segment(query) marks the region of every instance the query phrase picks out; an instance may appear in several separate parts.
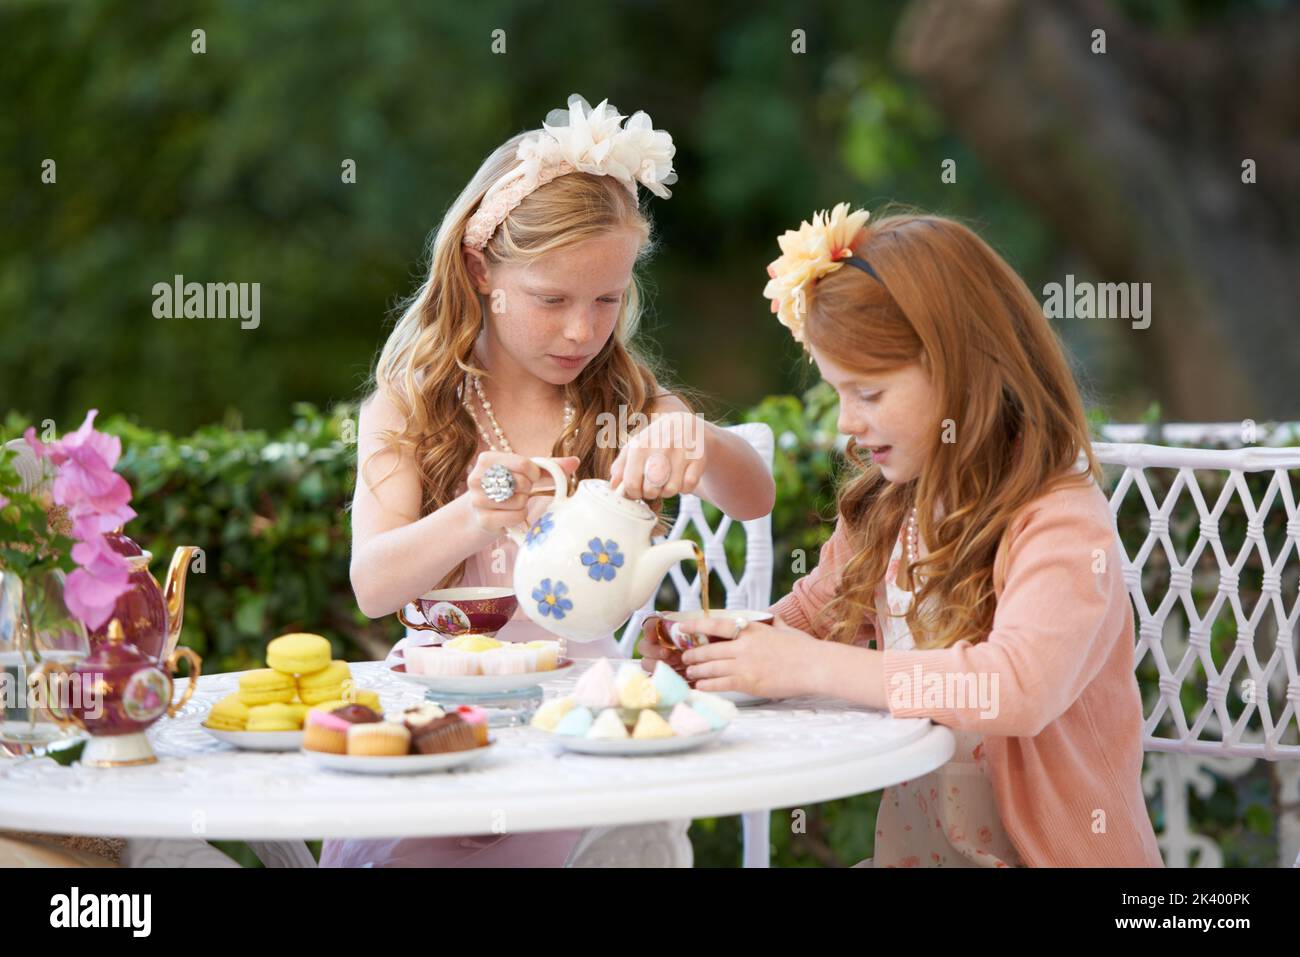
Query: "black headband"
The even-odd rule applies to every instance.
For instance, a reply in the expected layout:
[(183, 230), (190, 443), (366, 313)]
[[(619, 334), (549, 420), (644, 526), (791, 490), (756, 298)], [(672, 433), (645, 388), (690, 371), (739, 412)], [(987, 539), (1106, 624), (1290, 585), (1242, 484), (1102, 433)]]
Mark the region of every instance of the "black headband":
[(855, 255), (840, 261), (853, 265), (865, 272), (884, 286), (883, 282), (867, 261)]

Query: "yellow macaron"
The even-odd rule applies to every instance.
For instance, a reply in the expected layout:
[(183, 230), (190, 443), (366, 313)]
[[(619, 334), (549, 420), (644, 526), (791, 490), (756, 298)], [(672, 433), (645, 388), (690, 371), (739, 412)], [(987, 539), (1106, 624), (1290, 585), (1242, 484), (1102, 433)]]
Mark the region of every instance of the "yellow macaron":
[(300, 675), (297, 685), (298, 695), (303, 703), (313, 705), (319, 702), (336, 700), (343, 697), (343, 683), (352, 677), (347, 662), (339, 660), (330, 662), (327, 666), (311, 674)]
[(272, 669), (259, 669), (244, 673), (240, 678), (238, 696), (243, 703), (250, 707), (274, 703), (288, 703), (293, 699), (296, 689), (294, 678)]
[(214, 704), (205, 722), (206, 726), (216, 730), (233, 731), (244, 731), (249, 714), (249, 709), (237, 693), (226, 696)]
[(306, 633), (293, 633), (281, 636), (268, 643), (266, 654), (267, 665), (272, 669), (287, 674), (306, 675), (321, 671), (331, 663), (332, 653), (329, 641), (322, 636)]
[(376, 712), (382, 714), (379, 694), (373, 690), (365, 689), (356, 689), (354, 693), (355, 702), (370, 708)]
[(307, 714), (311, 709), (311, 705), (295, 701), (289, 703), (285, 706), (293, 711), (297, 718), (299, 726), (303, 726)]
[(302, 730), (303, 718), (294, 705), (279, 703), (256, 706), (249, 708), (246, 730), (252, 732), (291, 731)]
[[(373, 690), (365, 689), (357, 689), (350, 691), (345, 689), (344, 697), (316, 703), (309, 708), (329, 712), (350, 704), (359, 704), (369, 708), (377, 713), (382, 714), (379, 694)], [(353, 698), (347, 698), (350, 693)]]
[(341, 704), (360, 704), (382, 714), (379, 694), (373, 690), (357, 688), (354, 682), (345, 682), (342, 690), (340, 702), (329, 702)]
[(332, 711), (344, 706), (349, 703), (341, 699), (319, 702), (309, 706), (309, 710), (318, 710), (328, 712)]

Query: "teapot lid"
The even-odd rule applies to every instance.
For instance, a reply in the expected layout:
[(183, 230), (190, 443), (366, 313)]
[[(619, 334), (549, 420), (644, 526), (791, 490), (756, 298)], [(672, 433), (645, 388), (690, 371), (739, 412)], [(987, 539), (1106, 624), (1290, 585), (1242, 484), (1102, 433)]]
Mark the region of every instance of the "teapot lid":
[(108, 624), (106, 637), (90, 655), (79, 663), (77, 667), (78, 671), (100, 670), (127, 664), (148, 663), (149, 659), (132, 643), (127, 640), (122, 624), (117, 618), (112, 618)]
[(622, 516), (636, 520), (654, 522), (655, 514), (643, 501), (629, 498), (612, 488), (609, 482), (603, 479), (586, 479), (579, 482), (579, 490)]
[(116, 529), (103, 535), (111, 549), (120, 555), (130, 558), (144, 555), (144, 550), (134, 540), (124, 534), (122, 525)]

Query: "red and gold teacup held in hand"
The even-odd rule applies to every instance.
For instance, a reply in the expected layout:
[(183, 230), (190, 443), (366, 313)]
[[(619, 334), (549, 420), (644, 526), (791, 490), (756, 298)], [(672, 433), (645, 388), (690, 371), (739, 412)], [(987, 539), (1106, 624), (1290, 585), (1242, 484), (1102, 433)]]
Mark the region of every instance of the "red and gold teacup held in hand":
[[(656, 623), (656, 636), (660, 644), (667, 648), (681, 652), (713, 642), (731, 640), (739, 635), (745, 624), (756, 622), (769, 624), (774, 620), (771, 612), (730, 609), (712, 611), (696, 610), (658, 613), (659, 617)], [(729, 636), (719, 636), (695, 633), (690, 630), (690, 622), (707, 618), (736, 620), (736, 634)]]
[[(116, 767), (154, 763), (157, 759), (144, 731), (164, 714), (173, 718), (192, 696), (201, 670), (201, 659), (193, 650), (179, 646), (161, 663), (128, 642), (120, 621), (111, 619), (107, 629), (107, 639), (93, 650), (90, 656), (74, 665), (44, 661), (30, 677), (43, 711), (64, 728), (77, 727), (90, 735), (80, 762), (93, 767)], [(176, 670), (182, 658), (189, 663), (189, 683), (180, 701), (172, 704), (174, 684), (171, 672)], [(62, 680), (51, 680), (56, 673)]]
[(419, 631), (432, 631), (441, 639), (470, 635), (494, 636), (512, 617), (518, 605), (514, 590), (506, 587), (481, 586), (433, 590), (421, 596), (415, 602), (424, 621), (417, 622), (408, 617), (406, 608), (399, 610), (397, 616), (406, 627)]

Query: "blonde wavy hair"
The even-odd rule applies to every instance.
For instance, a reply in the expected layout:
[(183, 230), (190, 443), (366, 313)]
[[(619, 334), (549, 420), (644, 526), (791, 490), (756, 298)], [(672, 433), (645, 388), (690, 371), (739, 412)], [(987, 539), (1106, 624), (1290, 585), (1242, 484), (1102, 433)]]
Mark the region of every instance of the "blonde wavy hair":
[[(460, 399), (467, 374), (491, 375), (473, 363), (473, 349), (488, 311), (485, 297), (478, 292), (461, 253), (466, 224), (489, 187), (515, 164), (519, 142), (538, 131), (526, 131), (511, 138), (490, 155), (446, 213), (431, 242), (428, 275), (416, 293), (401, 306), (401, 314), (383, 348), (367, 389), (367, 398), (382, 389), (403, 416), (403, 429), (383, 431), (381, 447), (362, 464), (360, 474), (379, 452), (408, 450), (413, 456), (421, 477), (421, 516), (453, 501), (478, 452), (478, 431)], [(612, 177), (576, 172), (558, 177), (532, 192), (507, 216), (483, 251), (488, 263), (525, 264), (549, 253), (628, 227), (636, 231), (641, 241), (635, 264), (641, 265), (653, 250), (651, 224), (627, 189)], [(597, 415), (627, 406), (627, 422), (638, 412), (649, 416), (661, 391), (648, 359), (631, 345), (641, 320), (643, 295), (635, 272), (612, 334), (601, 351), (565, 389), (565, 397), (578, 413), (556, 442), (550, 454), (579, 456), (580, 462), (575, 478), (607, 477), (619, 448), (599, 448)], [(464, 562), (447, 575), (440, 587), (457, 584), (463, 574)], [(375, 488), (391, 475), (391, 471), (370, 486)]]
[(904, 585), (917, 593), (905, 617), (917, 648), (946, 648), (962, 640), (977, 644), (989, 635), (996, 605), (992, 569), (999, 542), (1016, 512), (1030, 500), (1060, 485), (1098, 479), (1083, 402), (1063, 349), (1034, 296), (1013, 269), (970, 229), (950, 219), (914, 213), (896, 213), (868, 222), (853, 249), (874, 268), (881, 282), (857, 268), (843, 268), (819, 280), (812, 288), (806, 330), (809, 343), (847, 367), (865, 374), (921, 363), (938, 393), (937, 421), (952, 420), (957, 440), (946, 442), (937, 428), (921, 475), (908, 483), (890, 484), (851, 439), (847, 456), (849, 472), (838, 493), (839, 521), (846, 527), (854, 554), (844, 568), (837, 594), (824, 611), (833, 641), (852, 641), (874, 608), (875, 587), (884, 579), (898, 532), (912, 506), (917, 506), (918, 533), (929, 552), (912, 567), (903, 554)]

